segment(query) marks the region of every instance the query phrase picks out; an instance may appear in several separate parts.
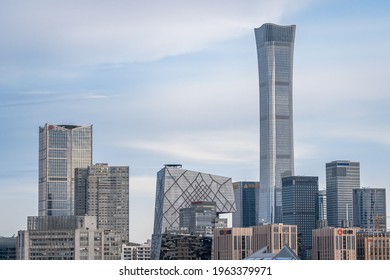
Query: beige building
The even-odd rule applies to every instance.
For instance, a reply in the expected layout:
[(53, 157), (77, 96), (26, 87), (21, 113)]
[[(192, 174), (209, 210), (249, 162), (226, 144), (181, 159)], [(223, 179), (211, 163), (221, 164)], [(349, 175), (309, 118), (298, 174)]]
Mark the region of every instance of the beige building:
[(253, 229), (251, 228), (216, 228), (214, 231), (214, 259), (219, 260), (240, 260), (245, 258), (253, 253), (252, 243)]
[(297, 225), (269, 224), (245, 228), (224, 228), (215, 229), (214, 234), (214, 258), (217, 260), (240, 260), (245, 258), (260, 250), (264, 250), (268, 253), (275, 254), (279, 253), (285, 245), (289, 246), (297, 255)]
[(359, 228), (339, 228), (329, 227), (327, 228), (321, 228), (313, 230), (312, 243), (312, 260), (357, 260), (357, 246), (356, 235)]
[(149, 239), (148, 241), (143, 243), (144, 244), (133, 243), (122, 244), (122, 255), (121, 259), (124, 260), (150, 260), (151, 245), (151, 241)]
[(267, 246), (267, 252), (275, 254), (279, 253), (285, 245), (289, 246), (294, 252), (296, 255), (298, 249), (297, 227), (296, 225), (274, 224), (269, 224), (265, 225), (260, 225), (253, 227), (253, 247), (255, 251), (259, 250)]
[(390, 260), (390, 232), (384, 231), (361, 231), (357, 233), (357, 260)]

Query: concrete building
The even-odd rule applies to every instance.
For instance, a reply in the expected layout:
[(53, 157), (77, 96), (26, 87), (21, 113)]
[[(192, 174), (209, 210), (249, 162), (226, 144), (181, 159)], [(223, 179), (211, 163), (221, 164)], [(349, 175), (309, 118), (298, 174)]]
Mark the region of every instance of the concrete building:
[(64, 125), (59, 125), (45, 124), (45, 127), (39, 127), (39, 204), (38, 209), (39, 211), (38, 216), (65, 216), (74, 215), (74, 172), (75, 168), (85, 168), (92, 165), (92, 126)]
[(219, 228), (214, 230), (214, 260), (241, 260), (253, 253), (253, 230), (251, 226), (247, 228)]
[(278, 224), (269, 224), (265, 225), (260, 225), (253, 227), (253, 249), (256, 251), (266, 247), (268, 253), (276, 254), (280, 252), (284, 246), (289, 246), (297, 255), (298, 251), (298, 234), (296, 225)]
[(345, 160), (338, 160), (326, 163), (326, 184), (327, 206), (327, 213), (328, 225), (331, 227), (351, 227), (353, 219), (353, 197), (352, 193), (354, 189), (360, 188), (360, 162), (353, 162)]
[(18, 231), (17, 246), (17, 258), (20, 260), (100, 260), (104, 259), (104, 231), (96, 229), (96, 217), (57, 216), (39, 216), (37, 217), (28, 217), (28, 230)]
[(363, 188), (359, 189), (353, 189), (353, 226), (366, 229), (370, 229), (374, 231), (379, 231), (377, 230), (385, 231), (387, 230), (386, 205), (386, 188)]
[(280, 252), (286, 245), (297, 254), (297, 228), (295, 225), (273, 224), (269, 224), (267, 225), (261, 225), (243, 228), (216, 228), (214, 231), (214, 258), (217, 260), (241, 260), (253, 255), (255, 252), (260, 251), (265, 252), (274, 256)]
[(142, 243), (144, 244), (133, 243), (129, 242), (131, 243), (122, 244), (122, 250), (121, 259), (124, 260), (150, 260), (151, 244), (151, 240), (147, 240), (149, 241)]
[(97, 229), (109, 230), (121, 235), (121, 242), (125, 243), (129, 242), (129, 166), (110, 166), (106, 163), (99, 163), (86, 168), (77, 168), (75, 171), (75, 188), (76, 214), (82, 216), (86, 215), (97, 217)]
[(241, 182), (234, 182), (233, 187), (236, 205), (237, 210), (232, 215), (232, 227), (249, 227), (258, 224), (258, 200), (259, 182), (247, 181), (243, 181)]
[(298, 235), (298, 256), (305, 261), (311, 259), (312, 239), (312, 230), (315, 229), (318, 223), (318, 177), (308, 176), (291, 176), (282, 178), (282, 193), (283, 215), (283, 224), (297, 225)]
[(357, 260), (390, 260), (390, 232), (386, 231), (357, 231)]
[(232, 182), (230, 178), (198, 172), (182, 169), (180, 165), (164, 165), (166, 166), (157, 173), (156, 196), (155, 205), (154, 226), (152, 238), (152, 246), (151, 259), (159, 259), (161, 247), (162, 234), (169, 228), (180, 227), (180, 209), (190, 207), (192, 202), (197, 201), (201, 201), (216, 202), (216, 214), (225, 213), (231, 213), (236, 211)]
[(295, 33), (296, 25), (283, 26), (267, 23), (255, 29), (255, 34), (257, 50), (258, 64), (260, 103), (260, 181), (259, 204), (259, 223), (263, 222), (268, 223), (276, 223), (281, 222), (281, 210), (282, 206), (281, 197), (281, 189), (282, 183), (281, 178), (294, 175), (294, 155), (293, 132), (293, 60)]
[(357, 260), (357, 246), (356, 235), (359, 228), (339, 228), (329, 227), (327, 228), (321, 228), (313, 230), (312, 251), (312, 260)]

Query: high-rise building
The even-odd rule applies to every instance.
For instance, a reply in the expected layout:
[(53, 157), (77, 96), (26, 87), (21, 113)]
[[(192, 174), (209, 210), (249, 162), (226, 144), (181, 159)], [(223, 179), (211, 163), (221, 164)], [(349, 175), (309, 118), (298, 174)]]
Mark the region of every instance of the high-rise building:
[(258, 198), (259, 182), (241, 181), (243, 182), (234, 182), (233, 185), (235, 199), (237, 211), (233, 213), (232, 218), (232, 227), (248, 227), (256, 225), (258, 222)]
[(281, 178), (294, 175), (294, 156), (293, 133), (293, 98), (292, 94), (293, 86), (293, 58), (295, 34), (296, 25), (283, 26), (267, 23), (255, 29), (255, 33), (257, 49), (259, 82), (260, 102), (260, 181), (259, 204), (259, 222), (273, 223), (281, 221), (281, 187), (282, 183)]
[(327, 213), (328, 225), (331, 227), (351, 227), (353, 219), (353, 199), (352, 190), (355, 189), (360, 188), (360, 162), (353, 162), (345, 160), (338, 160), (326, 163), (326, 184), (327, 206)]
[(44, 128), (39, 126), (39, 216), (65, 216), (74, 215), (74, 176), (75, 168), (85, 168), (92, 165), (92, 126), (64, 125), (59, 125), (45, 124)]
[(353, 189), (353, 220), (354, 226), (367, 229), (376, 230), (374, 231), (382, 230), (382, 231), (387, 229), (386, 208), (386, 188), (362, 188), (360, 189)]
[(326, 194), (326, 190), (324, 189), (322, 189), (318, 191), (318, 222), (317, 227), (320, 228), (326, 227), (328, 226), (327, 217), (327, 207)]
[(311, 259), (312, 239), (312, 230), (316, 228), (318, 219), (318, 177), (306, 176), (291, 176), (282, 178), (282, 194), (283, 216), (283, 224), (297, 225), (298, 235), (298, 254), (301, 259), (307, 260)]
[(230, 178), (198, 172), (182, 169), (180, 165), (166, 165), (157, 174), (154, 225), (152, 240), (151, 259), (159, 259), (160, 255), (161, 243), (162, 234), (169, 228), (176, 228), (180, 226), (180, 218), (179, 213), (181, 208), (189, 208), (192, 202), (201, 201), (216, 202), (216, 214), (225, 213), (231, 213), (236, 211), (232, 182)]
[(75, 197), (76, 205), (75, 214), (81, 216), (87, 215), (97, 217), (97, 229), (110, 230), (115, 233), (121, 235), (123, 244), (129, 242), (129, 166), (110, 166), (106, 163), (99, 163), (86, 168), (76, 168), (75, 173)]

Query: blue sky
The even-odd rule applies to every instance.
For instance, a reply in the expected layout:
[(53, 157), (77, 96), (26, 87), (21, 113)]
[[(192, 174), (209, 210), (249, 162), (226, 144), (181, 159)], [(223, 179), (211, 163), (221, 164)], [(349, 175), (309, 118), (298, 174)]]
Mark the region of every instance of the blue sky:
[(390, 3), (383, 1), (250, 0), (184, 1), (174, 0), (118, 1), (89, 0), (79, 1), (0, 0), (0, 128), (3, 133), (0, 137), (0, 235), (9, 236), (26, 227), (27, 216), (38, 215), (38, 128), (46, 123), (93, 125), (94, 141), (93, 162), (130, 166), (130, 240), (143, 243), (152, 234), (156, 173), (167, 163), (182, 163), (184, 168), (230, 177), (234, 180), (258, 180), (259, 159), (257, 58), (253, 29), (267, 22), (297, 25), (294, 62), (294, 127), (296, 175), (318, 175), (321, 187), (325, 187), (325, 163), (339, 158), (361, 162), (361, 186), (390, 188), (385, 176), (390, 169), (388, 157), (390, 150), (390, 86), (387, 81), (390, 72)]

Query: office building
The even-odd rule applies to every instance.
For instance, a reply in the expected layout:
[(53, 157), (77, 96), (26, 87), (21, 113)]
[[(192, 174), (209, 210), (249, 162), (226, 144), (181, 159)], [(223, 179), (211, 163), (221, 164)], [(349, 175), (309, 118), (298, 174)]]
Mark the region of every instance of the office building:
[(151, 242), (150, 238), (148, 241), (141, 244), (129, 242), (131, 243), (128, 243), (122, 244), (122, 255), (121, 260), (150, 260)]
[(313, 230), (312, 251), (312, 260), (357, 260), (357, 246), (356, 235), (359, 228), (339, 228), (329, 227), (327, 228), (321, 228)]
[(216, 206), (215, 202), (200, 202), (191, 202), (190, 208), (181, 208), (179, 211), (179, 223), (181, 228), (185, 226), (188, 230), (188, 233), (192, 235), (206, 235), (213, 236), (213, 231), (217, 217)]
[(294, 155), (293, 132), (293, 60), (295, 33), (296, 25), (283, 26), (267, 23), (255, 29), (255, 33), (257, 49), (259, 82), (260, 102), (260, 181), (259, 204), (259, 222), (268, 223), (276, 223), (281, 222), (281, 193), (282, 177), (285, 177), (294, 175)]
[(298, 256), (305, 261), (311, 259), (312, 239), (312, 230), (316, 228), (318, 219), (318, 177), (306, 176), (291, 176), (282, 178), (282, 194), (283, 216), (283, 224), (297, 225), (298, 235)]
[(318, 191), (318, 221), (317, 228), (328, 227), (327, 216), (327, 210), (326, 193), (326, 189), (323, 189)]
[(171, 230), (173, 231), (168, 231), (162, 234), (161, 243), (161, 247), (159, 259), (162, 260), (212, 260), (212, 236), (198, 235), (193, 235), (187, 234), (179, 231)]
[(14, 236), (10, 237), (6, 237), (0, 236), (0, 261), (3, 260), (16, 260), (16, 248), (17, 238)]
[(161, 243), (162, 234), (169, 228), (180, 227), (180, 209), (190, 207), (192, 202), (201, 201), (216, 202), (216, 214), (225, 213), (231, 213), (236, 211), (232, 182), (230, 178), (187, 170), (181, 168), (181, 165), (164, 165), (166, 166), (157, 173), (156, 194), (155, 204), (154, 227), (152, 238), (152, 246), (151, 259), (158, 259), (160, 255)]
[(253, 246), (254, 252), (262, 249), (266, 247), (268, 253), (277, 254), (282, 250), (284, 246), (288, 246), (296, 255), (298, 252), (298, 234), (296, 225), (289, 225), (279, 223), (281, 224), (274, 224), (260, 225), (252, 227), (253, 229)]
[(390, 260), (390, 232), (386, 231), (367, 231), (363, 230), (357, 232), (357, 260)]
[(75, 168), (86, 168), (92, 164), (92, 126), (64, 125), (59, 125), (45, 124), (45, 127), (39, 127), (39, 204), (38, 209), (39, 211), (38, 216), (65, 216), (74, 215), (74, 174)]
[(241, 260), (245, 258), (253, 253), (253, 231), (252, 227), (242, 228), (219, 228), (214, 230), (214, 260)]
[(106, 163), (99, 163), (86, 168), (77, 168), (75, 171), (75, 187), (76, 215), (83, 216), (85, 215), (97, 217), (97, 229), (109, 230), (122, 236), (120, 241), (124, 243), (129, 242), (129, 166), (110, 166)]
[(232, 215), (232, 227), (248, 227), (256, 225), (258, 222), (258, 200), (259, 182), (241, 181), (243, 182), (234, 182), (233, 187), (236, 205), (237, 210)]
[(345, 160), (338, 160), (326, 163), (326, 184), (327, 206), (327, 213), (328, 225), (331, 227), (351, 227), (353, 219), (353, 189), (360, 188), (360, 162), (353, 162)]
[(28, 230), (18, 231), (17, 248), (17, 258), (20, 260), (100, 260), (104, 259), (105, 248), (104, 243), (104, 231), (96, 229), (96, 217), (56, 216), (38, 216), (36, 217), (28, 217)]
[(374, 231), (382, 230), (382, 231), (387, 229), (386, 208), (386, 188), (362, 188), (360, 189), (353, 189), (353, 218), (354, 226), (366, 229), (370, 229)]

